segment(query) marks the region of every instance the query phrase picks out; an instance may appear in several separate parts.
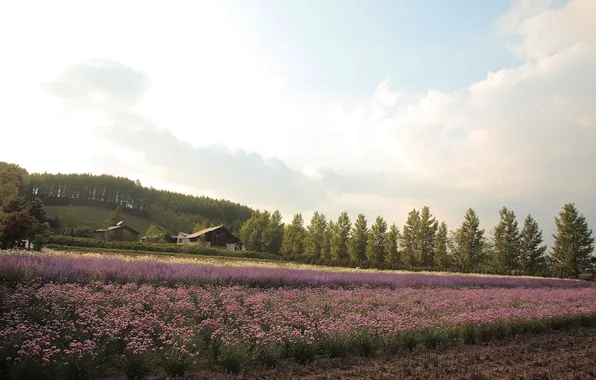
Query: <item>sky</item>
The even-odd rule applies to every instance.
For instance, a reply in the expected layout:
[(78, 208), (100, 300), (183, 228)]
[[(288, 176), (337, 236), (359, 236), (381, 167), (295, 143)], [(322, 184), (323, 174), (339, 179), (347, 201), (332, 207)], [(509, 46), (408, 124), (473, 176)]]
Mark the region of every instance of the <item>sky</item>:
[(497, 222), (503, 205), (515, 211), (521, 224), (529, 212), (539, 221), (548, 243), (555, 229), (554, 218), (565, 203), (574, 202), (592, 226), (596, 224), (596, 175), (596, 68), (596, 2), (592, 0), (488, 0), (321, 0), (115, 1), (54, 1), (8, 0), (0, 3), (0, 137), (0, 160), (20, 164), (30, 172), (105, 173), (137, 179), (147, 186), (232, 200), (259, 209), (280, 210), (287, 221), (300, 211), (308, 222), (315, 209), (334, 219), (344, 210), (353, 218), (363, 212), (371, 223), (378, 214), (401, 227), (410, 209), (428, 206), (436, 217), (455, 230), (469, 207), (475, 209), (488, 233)]

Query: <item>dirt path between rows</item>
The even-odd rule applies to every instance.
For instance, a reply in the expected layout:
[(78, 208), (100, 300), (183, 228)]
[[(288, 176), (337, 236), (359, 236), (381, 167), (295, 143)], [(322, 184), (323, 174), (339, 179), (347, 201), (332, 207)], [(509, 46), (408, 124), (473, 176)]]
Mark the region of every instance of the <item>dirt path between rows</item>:
[(309, 365), (301, 365), (291, 362), (284, 363), (273, 369), (255, 368), (249, 369), (246, 373), (234, 376), (221, 373), (199, 374), (198, 379), (293, 379), (297, 378), (310, 379), (492, 379), (596, 379), (596, 328), (578, 328), (567, 331), (557, 331), (541, 334), (520, 336), (479, 345), (466, 345), (438, 350), (418, 350), (400, 357), (384, 357), (368, 359), (359, 358), (343, 359), (320, 359)]

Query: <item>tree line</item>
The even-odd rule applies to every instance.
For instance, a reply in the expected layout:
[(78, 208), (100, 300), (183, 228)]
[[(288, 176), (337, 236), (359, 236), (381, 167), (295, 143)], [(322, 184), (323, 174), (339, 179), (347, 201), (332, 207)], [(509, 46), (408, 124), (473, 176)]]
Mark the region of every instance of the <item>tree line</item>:
[(64, 206), (68, 205), (83, 206), (95, 206), (114, 210), (119, 206), (125, 213), (148, 219), (175, 233), (179, 231), (191, 232), (196, 223), (210, 225), (225, 224), (230, 230), (238, 232), (244, 222), (250, 217), (254, 210), (244, 205), (221, 199), (215, 199), (203, 196), (194, 196), (142, 186), (140, 182), (126, 178), (107, 175), (33, 173), (27, 176), (26, 195), (28, 201), (39, 197), (47, 206)]
[(555, 219), (557, 231), (554, 235), (554, 244), (549, 251), (543, 240), (542, 232), (532, 215), (527, 215), (521, 228), (513, 211), (504, 207), (499, 211), (500, 221), (489, 234), (480, 225), (480, 220), (473, 209), (468, 209), (460, 226), (453, 230), (449, 230), (447, 224), (433, 216), (429, 207), (411, 210), (403, 227), (388, 223), (379, 215), (370, 227), (365, 216), (360, 213), (352, 223), (347, 212), (342, 212), (336, 220), (327, 219), (323, 213), (315, 212), (307, 227), (300, 213), (295, 214), (291, 223), (283, 224), (281, 213), (256, 210), (240, 229), (240, 237), (247, 250), (280, 254), (291, 259), (319, 264), (391, 269), (449, 271), (487, 273), (509, 275), (552, 276), (577, 278), (584, 274), (593, 274), (596, 267), (596, 259), (593, 255), (594, 249), (594, 239), (585, 218), (577, 209), (574, 203), (567, 203)]

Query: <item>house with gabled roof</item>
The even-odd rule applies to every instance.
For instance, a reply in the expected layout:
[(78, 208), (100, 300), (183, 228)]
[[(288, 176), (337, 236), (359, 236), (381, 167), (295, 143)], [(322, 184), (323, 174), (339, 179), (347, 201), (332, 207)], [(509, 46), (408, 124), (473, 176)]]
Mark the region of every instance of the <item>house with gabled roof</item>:
[(231, 250), (235, 250), (241, 247), (241, 240), (230, 232), (227, 228), (222, 225), (213, 227), (206, 228), (197, 232), (183, 236), (179, 233), (178, 244), (186, 244), (190, 245), (203, 244), (209, 247)]

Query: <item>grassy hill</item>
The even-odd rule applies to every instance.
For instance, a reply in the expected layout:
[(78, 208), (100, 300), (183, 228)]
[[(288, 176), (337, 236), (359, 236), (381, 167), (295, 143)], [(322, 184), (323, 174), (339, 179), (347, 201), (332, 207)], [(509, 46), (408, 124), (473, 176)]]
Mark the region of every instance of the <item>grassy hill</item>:
[[(103, 223), (108, 217), (112, 210), (98, 207), (86, 206), (71, 206), (75, 211), (77, 225), (84, 225), (96, 229), (103, 227)], [(124, 220), (127, 225), (141, 233), (141, 236), (145, 234), (151, 223), (148, 219), (140, 218), (126, 213)], [(46, 206), (46, 212), (49, 218), (59, 217), (62, 210), (69, 206)]]

